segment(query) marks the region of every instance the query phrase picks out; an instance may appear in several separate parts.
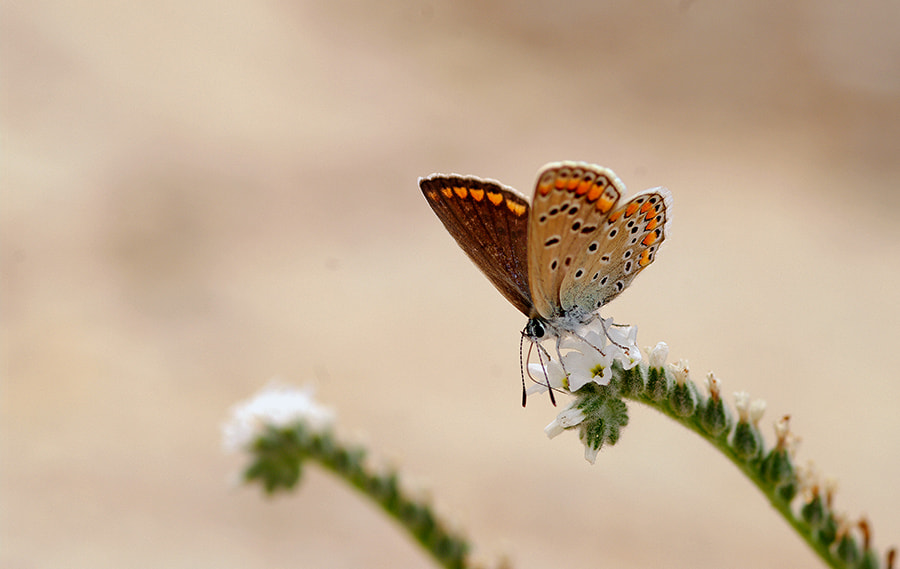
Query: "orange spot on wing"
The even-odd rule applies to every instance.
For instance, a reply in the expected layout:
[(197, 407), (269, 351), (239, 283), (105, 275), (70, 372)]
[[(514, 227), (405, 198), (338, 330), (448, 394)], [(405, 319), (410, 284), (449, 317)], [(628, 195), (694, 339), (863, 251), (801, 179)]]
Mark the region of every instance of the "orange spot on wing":
[(623, 212), (624, 211), (620, 209), (609, 216), (608, 221), (610, 223), (612, 223), (616, 221), (622, 216)]
[(459, 198), (464, 199), (466, 198), (468, 194), (468, 190), (466, 188), (462, 187), (454, 187), (453, 189), (456, 194)]
[(658, 214), (659, 210), (658, 208), (655, 208), (650, 211), (647, 212), (645, 216), (645, 220), (649, 220), (648, 221), (652, 219)]
[(555, 188), (560, 190), (566, 187), (567, 185), (568, 180), (567, 179), (560, 176), (557, 176), (554, 183)]
[(607, 213), (614, 206), (614, 201), (607, 191), (605, 192), (596, 203), (596, 208), (602, 213)]
[(453, 196), (453, 192), (452, 188), (448, 187), (445, 187), (441, 189), (441, 193), (447, 198), (451, 198)]
[(471, 189), (469, 194), (473, 197), (472, 198), (479, 202), (483, 199), (485, 191), (482, 189)]
[(651, 231), (656, 228), (658, 224), (655, 218), (651, 219), (645, 228), (646, 230)]
[(546, 196), (553, 188), (553, 180), (542, 179), (539, 183), (538, 188), (539, 193), (543, 196)]
[(576, 190), (576, 195), (582, 195), (588, 192), (588, 191), (593, 185), (591, 181), (586, 180), (582, 180), (579, 184)]
[(637, 211), (640, 206), (636, 203), (630, 203), (627, 207), (624, 214), (626, 218), (631, 216), (632, 215)]
[(649, 246), (656, 242), (659, 236), (657, 231), (650, 233), (642, 240), (642, 245)]
[(619, 193), (614, 188), (607, 186), (604, 192), (597, 202), (596, 207), (601, 213), (605, 214), (612, 210), (619, 198)]
[(526, 212), (526, 205), (514, 202), (511, 200), (507, 199), (506, 203), (509, 210), (518, 216), (523, 216)]
[(650, 254), (650, 250), (646, 248), (642, 253), (638, 262), (639, 266), (644, 267), (651, 262)]
[(602, 195), (603, 191), (603, 187), (595, 183), (591, 186), (589, 191), (586, 197), (587, 200), (592, 202), (598, 199)]
[(641, 207), (641, 211), (642, 213), (646, 213), (653, 205), (650, 201), (646, 201)]
[(573, 177), (569, 179), (567, 186), (567, 190), (571, 191), (575, 190), (579, 185), (581, 181), (581, 179), (573, 176)]
[(487, 196), (490, 202), (496, 206), (501, 204), (503, 200), (503, 195), (497, 192), (492, 192), (488, 191)]

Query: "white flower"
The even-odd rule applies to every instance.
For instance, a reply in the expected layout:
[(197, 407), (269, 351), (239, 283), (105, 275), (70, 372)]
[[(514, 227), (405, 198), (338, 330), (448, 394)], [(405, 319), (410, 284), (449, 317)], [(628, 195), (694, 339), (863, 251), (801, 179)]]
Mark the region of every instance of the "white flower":
[(675, 377), (676, 383), (680, 386), (689, 381), (689, 366), (688, 361), (684, 359), (679, 359), (675, 364), (670, 364), (670, 368)]
[(799, 491), (803, 495), (806, 502), (810, 502), (819, 494), (821, 486), (821, 476), (817, 467), (813, 461), (809, 460), (805, 465), (801, 464), (796, 466), (795, 469)]
[(660, 342), (653, 348), (648, 347), (646, 350), (649, 356), (649, 366), (652, 368), (662, 368), (665, 364), (668, 355), (669, 349), (666, 343)]
[(560, 349), (574, 349), (580, 351), (584, 351), (589, 348), (602, 351), (606, 344), (606, 336), (591, 328), (585, 327), (577, 333), (568, 333), (562, 336), (560, 340)]
[(562, 433), (565, 429), (574, 427), (583, 421), (585, 417), (582, 411), (576, 407), (570, 406), (559, 413), (557, 417), (549, 424), (545, 427), (544, 431), (549, 438), (553, 438)]
[(324, 430), (334, 422), (333, 412), (317, 403), (313, 397), (313, 389), (310, 385), (300, 389), (280, 384), (274, 379), (270, 384), (250, 399), (232, 407), (231, 417), (223, 426), (223, 447), (230, 452), (243, 450), (255, 440), (267, 426), (279, 428), (286, 427), (301, 421), (312, 430)]
[(637, 326), (629, 325), (613, 326), (610, 320), (606, 330), (607, 335), (611, 342), (620, 346), (627, 348), (636, 347), (637, 330)]
[(749, 418), (750, 394), (744, 391), (734, 393), (735, 401), (735, 407), (738, 413), (740, 422), (748, 422)]
[(569, 372), (568, 382), (570, 391), (575, 392), (588, 383), (592, 381), (600, 385), (608, 385), (612, 375), (611, 364), (613, 358), (590, 346), (583, 346), (583, 351), (571, 351), (563, 356), (564, 366)]
[(606, 327), (607, 334), (613, 348), (612, 357), (620, 362), (625, 370), (631, 369), (640, 363), (642, 356), (636, 342), (637, 340), (637, 326), (612, 326), (610, 320), (610, 326)]
[(775, 422), (774, 427), (778, 446), (783, 448), (786, 445), (788, 437), (790, 434), (790, 415), (785, 415), (779, 420)]
[(750, 403), (749, 410), (749, 418), (752, 423), (757, 426), (763, 415), (766, 409), (766, 404), (764, 400), (760, 399), (756, 399)]
[(712, 399), (717, 401), (720, 397), (721, 387), (721, 381), (716, 377), (712, 371), (707, 374), (706, 380), (706, 384), (712, 398)]
[(541, 393), (547, 391), (547, 383), (554, 389), (567, 389), (566, 373), (562, 366), (554, 360), (545, 360), (544, 364), (537, 362), (528, 363), (527, 369), (529, 377), (536, 382), (526, 390), (526, 394)]
[(585, 443), (584, 458), (593, 465), (595, 462), (600, 449), (599, 448), (595, 448)]
[(642, 355), (640, 350), (635, 346), (628, 346), (627, 351), (619, 350), (615, 355), (615, 359), (620, 362), (624, 370), (629, 370), (637, 366), (642, 360)]

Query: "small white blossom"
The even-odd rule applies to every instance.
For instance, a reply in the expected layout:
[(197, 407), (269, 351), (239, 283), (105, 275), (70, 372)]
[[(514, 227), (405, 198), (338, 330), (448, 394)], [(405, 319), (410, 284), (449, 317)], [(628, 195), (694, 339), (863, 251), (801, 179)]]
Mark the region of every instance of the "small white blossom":
[(271, 426), (279, 428), (302, 422), (313, 430), (323, 430), (329, 427), (334, 421), (333, 411), (320, 405), (313, 397), (313, 389), (310, 385), (301, 389), (279, 384), (274, 381), (250, 399), (232, 407), (231, 417), (223, 426), (223, 447), (230, 452), (240, 451), (252, 443), (266, 427)]
[(620, 349), (614, 358), (620, 362), (624, 370), (629, 370), (637, 366), (643, 359), (640, 349), (635, 346), (631, 346), (625, 351), (621, 350)]
[(588, 383), (593, 381), (599, 385), (608, 385), (612, 375), (611, 363), (613, 358), (590, 346), (583, 346), (583, 351), (571, 351), (563, 356), (564, 366), (569, 372), (569, 389), (574, 392)]
[(758, 426), (759, 422), (763, 416), (766, 409), (766, 402), (761, 399), (756, 399), (750, 403), (749, 410), (749, 419), (753, 424)]
[(675, 378), (676, 382), (679, 386), (689, 381), (689, 366), (688, 361), (684, 359), (679, 359), (675, 364), (670, 364), (670, 368)]
[(749, 418), (750, 394), (744, 391), (734, 393), (735, 401), (735, 407), (738, 413), (740, 422), (748, 422)]
[(611, 347), (615, 348), (611, 354), (614, 359), (619, 361), (624, 370), (631, 369), (639, 364), (642, 358), (640, 351), (637, 345), (637, 326), (612, 326), (610, 319), (610, 324), (606, 330), (611, 343)]
[(721, 388), (721, 381), (716, 377), (711, 370), (706, 377), (706, 384), (711, 397), (715, 400), (717, 400), (720, 398)]
[(553, 438), (562, 433), (565, 429), (573, 427), (577, 425), (583, 421), (585, 417), (582, 411), (576, 407), (572, 406), (560, 412), (556, 418), (551, 423), (546, 426), (544, 430), (549, 438)]
[(784, 447), (790, 433), (790, 415), (785, 415), (779, 420), (775, 422), (774, 426), (777, 442), (780, 447)]
[(550, 387), (556, 389), (568, 389), (568, 382), (566, 378), (566, 373), (562, 366), (554, 360), (545, 360), (543, 364), (538, 362), (533, 362), (528, 364), (527, 369), (530, 377), (534, 379), (535, 383), (526, 390), (526, 394), (541, 393), (547, 392), (547, 385), (549, 382)]
[(821, 476), (814, 462), (810, 460), (805, 465), (801, 464), (796, 466), (795, 469), (799, 490), (807, 503), (811, 501), (820, 493)]
[(606, 329), (609, 338), (611, 342), (627, 348), (636, 347), (637, 333), (637, 326), (631, 325), (614, 326), (610, 320)]
[(599, 452), (600, 448), (595, 448), (585, 443), (584, 458), (593, 465), (595, 462)]
[(652, 368), (662, 368), (665, 364), (668, 355), (669, 349), (666, 343), (660, 342), (653, 348), (648, 347), (646, 348), (649, 358), (649, 366)]
[(600, 333), (590, 327), (584, 327), (576, 333), (567, 333), (560, 338), (560, 349), (572, 349), (580, 351), (584, 351), (589, 348), (596, 350), (603, 351), (606, 345), (606, 337), (602, 332), (602, 328)]

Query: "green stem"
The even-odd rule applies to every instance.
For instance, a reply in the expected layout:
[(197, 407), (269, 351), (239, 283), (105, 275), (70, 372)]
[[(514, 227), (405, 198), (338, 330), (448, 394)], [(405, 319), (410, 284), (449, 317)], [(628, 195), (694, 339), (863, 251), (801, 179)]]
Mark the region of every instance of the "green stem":
[(833, 553), (828, 546), (815, 537), (813, 528), (792, 512), (790, 502), (778, 495), (776, 487), (763, 478), (761, 471), (761, 458), (746, 460), (740, 457), (728, 443), (727, 438), (732, 429), (716, 437), (709, 435), (700, 424), (700, 414), (696, 413), (689, 417), (679, 416), (670, 406), (667, 399), (657, 402), (642, 393), (628, 398), (653, 408), (698, 434), (733, 462), (757, 487), (788, 523), (820, 557), (832, 569), (846, 569), (846, 564)]
[(258, 442), (254, 448), (256, 460), (245, 472), (245, 479), (260, 481), (268, 493), (291, 488), (300, 480), (304, 460), (311, 459), (347, 482), (378, 505), (416, 540), (440, 565), (449, 569), (467, 569), (469, 565), (467, 557), (470, 547), (466, 539), (453, 533), (436, 515), (428, 504), (411, 496), (402, 489), (396, 472), (375, 472), (365, 465), (365, 451), (344, 446), (328, 431), (309, 431), (300, 425), (292, 429), (270, 429)]

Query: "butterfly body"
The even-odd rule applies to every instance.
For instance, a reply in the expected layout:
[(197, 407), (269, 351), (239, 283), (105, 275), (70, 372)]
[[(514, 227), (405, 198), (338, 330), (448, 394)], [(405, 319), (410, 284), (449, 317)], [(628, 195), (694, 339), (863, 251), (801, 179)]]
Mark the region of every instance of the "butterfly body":
[(668, 231), (671, 196), (664, 187), (647, 190), (620, 205), (625, 189), (621, 181), (608, 169), (580, 162), (560, 162), (546, 165), (541, 169), (531, 203), (516, 191), (495, 181), (469, 176), (435, 174), (418, 180), (421, 190), (436, 214), (460, 246), (502, 294), (529, 319), (525, 334), (533, 338), (541, 338), (547, 329), (570, 331), (594, 317), (595, 313), (629, 286), (636, 275), (652, 262)]

